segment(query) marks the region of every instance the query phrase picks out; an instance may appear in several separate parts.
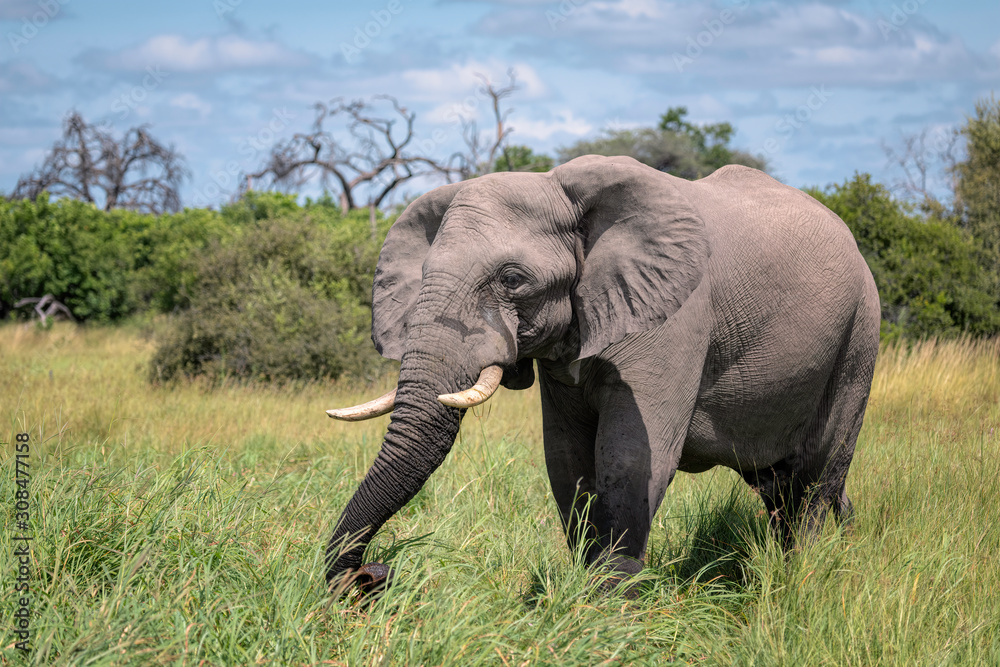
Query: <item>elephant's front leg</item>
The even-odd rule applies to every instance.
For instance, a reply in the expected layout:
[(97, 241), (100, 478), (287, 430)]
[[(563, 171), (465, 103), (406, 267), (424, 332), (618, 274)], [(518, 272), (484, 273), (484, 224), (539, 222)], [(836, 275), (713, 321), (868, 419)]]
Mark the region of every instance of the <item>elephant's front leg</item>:
[(708, 344), (710, 318), (708, 312), (707, 288), (703, 284), (675, 316), (659, 327), (628, 338), (604, 351), (594, 362), (594, 369), (587, 393), (599, 414), (595, 444), (595, 478), (597, 496), (592, 515), (599, 534), (600, 549), (591, 559), (609, 562), (616, 570), (633, 574), (642, 568), (650, 529), (656, 511), (677, 470), (701, 383)]
[(654, 396), (637, 393), (627, 383), (618, 382), (601, 389), (601, 411), (595, 440), (595, 467), (597, 495), (591, 513), (598, 535), (598, 542), (587, 556), (590, 562), (607, 563), (612, 569), (628, 574), (636, 574), (642, 569), (650, 530), (655, 513), (676, 471), (690, 416), (687, 406), (665, 404)]
[(548, 475), (570, 550), (575, 552), (581, 542), (594, 542), (597, 536), (589, 510), (590, 503), (596, 498), (597, 488), (595, 474), (595, 446), (598, 418), (597, 412), (587, 405), (582, 388), (567, 385), (553, 379), (540, 363), (539, 376), (542, 409), (545, 458)]
[(604, 361), (587, 388), (567, 386), (553, 379), (540, 367), (546, 466), (571, 550), (586, 540), (585, 557), (587, 564), (605, 564), (624, 574), (636, 574), (641, 570), (653, 516), (677, 468), (700, 381), (700, 361), (685, 360), (692, 368), (680, 366), (650, 370), (650, 363), (622, 373), (612, 365)]

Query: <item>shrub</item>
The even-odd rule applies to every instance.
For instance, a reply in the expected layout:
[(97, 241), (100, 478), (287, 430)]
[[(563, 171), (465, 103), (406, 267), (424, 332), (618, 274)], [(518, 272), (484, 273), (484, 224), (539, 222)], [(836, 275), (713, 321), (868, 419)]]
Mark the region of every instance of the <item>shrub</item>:
[[(226, 379), (279, 382), (339, 377), (343, 374), (370, 377), (383, 365), (369, 339), (371, 320), (369, 291), (382, 232), (371, 238), (366, 214), (341, 217), (336, 209), (313, 204), (279, 219), (258, 219), (247, 224), (226, 240), (214, 242), (195, 257), (192, 281), (180, 299), (181, 312), (174, 317), (152, 360), (150, 374), (153, 382), (185, 377), (205, 376), (215, 383)], [(365, 297), (358, 293), (363, 284)]]
[(44, 194), (34, 202), (26, 200), (0, 202), (0, 301), (6, 314), (20, 298), (51, 294), (68, 306), (78, 319), (105, 321), (117, 319), (135, 310), (136, 304), (130, 281), (138, 260), (130, 237), (141, 227), (151, 223), (154, 217), (120, 210), (106, 214), (87, 203), (66, 199), (53, 202)]
[(186, 210), (177, 214), (157, 216), (121, 210), (104, 212), (90, 204), (65, 198), (53, 201), (44, 193), (35, 200), (0, 200), (0, 315), (5, 316), (19, 299), (50, 294), (68, 306), (78, 320), (105, 322), (116, 321), (151, 307), (167, 311), (174, 308), (189, 274), (184, 271), (184, 262), (191, 252), (226, 234), (226, 229), (218, 213), (207, 210)]
[(218, 212), (207, 209), (186, 209), (181, 213), (159, 216), (134, 239), (137, 254), (141, 258), (132, 281), (132, 290), (139, 310), (150, 309), (160, 312), (172, 312), (179, 309), (194, 280), (193, 256), (212, 243), (231, 237), (237, 231)]

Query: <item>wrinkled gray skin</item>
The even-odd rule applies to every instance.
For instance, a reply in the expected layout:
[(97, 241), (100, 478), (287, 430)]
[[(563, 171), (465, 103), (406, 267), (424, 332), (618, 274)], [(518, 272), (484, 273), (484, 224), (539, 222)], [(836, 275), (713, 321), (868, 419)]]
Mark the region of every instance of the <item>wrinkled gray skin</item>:
[[(570, 544), (588, 537), (587, 559), (631, 575), (641, 568), (652, 518), (677, 470), (699, 472), (720, 464), (738, 471), (762, 496), (777, 532), (786, 543), (799, 518), (807, 531), (831, 508), (842, 518), (851, 511), (844, 484), (865, 409), (878, 347), (879, 299), (873, 279), (847, 227), (832, 212), (803, 193), (750, 168), (730, 165), (695, 183), (675, 178), (623, 157), (584, 156), (546, 173), (500, 173), (438, 188), (413, 201), (391, 229), (381, 252), (374, 286), (373, 339), (382, 355), (402, 360), (395, 407), (382, 449), (338, 522), (328, 552), (330, 581), (359, 566), (364, 548), (376, 531), (419, 490), (452, 448), (464, 411), (439, 404), (436, 396), (469, 388), (486, 365), (501, 365), (506, 388), (523, 389), (534, 383), (532, 360), (537, 360), (542, 402), (545, 457), (552, 488)], [(591, 502), (588, 524), (578, 526), (579, 511), (588, 497)]]

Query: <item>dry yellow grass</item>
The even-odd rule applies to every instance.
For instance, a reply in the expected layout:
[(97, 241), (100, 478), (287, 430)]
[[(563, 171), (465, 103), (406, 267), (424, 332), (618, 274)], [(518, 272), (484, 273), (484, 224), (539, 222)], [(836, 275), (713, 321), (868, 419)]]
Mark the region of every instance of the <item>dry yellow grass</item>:
[(960, 339), (948, 341), (929, 340), (915, 343), (911, 346), (900, 344), (883, 348), (878, 359), (870, 399), (870, 407), (877, 411), (958, 411), (980, 415), (985, 422), (996, 421), (1000, 407), (1000, 339), (984, 340)]
[[(379, 440), (388, 418), (353, 425), (326, 419), (324, 410), (364, 400), (390, 387), (391, 374), (380, 384), (359, 387), (343, 383), (315, 384), (293, 389), (235, 386), (212, 389), (196, 383), (161, 388), (146, 383), (146, 366), (155, 346), (151, 339), (130, 328), (83, 328), (61, 323), (48, 332), (26, 325), (0, 326), (0, 393), (9, 409), (17, 406), (44, 439), (57, 445), (72, 433), (74, 442), (106, 442), (125, 447), (140, 441), (172, 453), (192, 444), (234, 443), (263, 432), (291, 442), (325, 441), (334, 438)], [(983, 341), (964, 339), (952, 341), (930, 341), (889, 346), (880, 352), (869, 404), (869, 415), (906, 413), (975, 414), (985, 424), (995, 424), (1000, 414), (1000, 339)], [(466, 420), (465, 435), (473, 438), (484, 431), (488, 438), (511, 436), (540, 443), (541, 431), (536, 386), (525, 392), (502, 391), (494, 401), (477, 410)]]
[[(47, 332), (33, 326), (11, 325), (0, 327), (0, 393), (6, 408), (19, 414), (20, 428), (34, 428), (48, 451), (58, 451), (69, 441), (75, 446), (90, 444), (119, 447), (127, 452), (137, 445), (171, 455), (187, 447), (208, 444), (230, 447), (263, 434), (291, 444), (344, 440), (378, 444), (389, 417), (353, 424), (329, 420), (324, 410), (367, 400), (390, 388), (394, 378), (390, 373), (383, 382), (370, 386), (356, 386), (345, 383), (314, 383), (301, 387), (280, 389), (234, 385), (214, 389), (196, 382), (164, 387), (146, 383), (147, 365), (154, 349), (154, 341), (131, 328), (86, 328), (60, 323)], [(540, 443), (541, 429), (536, 387), (526, 392), (502, 392), (498, 400), (477, 409), (466, 420), (465, 437), (514, 435)], [(511, 425), (522, 424), (511, 433)]]

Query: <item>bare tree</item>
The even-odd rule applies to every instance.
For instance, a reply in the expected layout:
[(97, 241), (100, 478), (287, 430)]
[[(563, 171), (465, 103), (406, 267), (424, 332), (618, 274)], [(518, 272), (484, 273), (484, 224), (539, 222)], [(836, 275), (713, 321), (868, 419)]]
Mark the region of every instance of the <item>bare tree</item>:
[(10, 197), (34, 199), (44, 191), (57, 196), (66, 196), (95, 204), (106, 210), (120, 208), (157, 214), (181, 209), (179, 187), (188, 173), (183, 164), (183, 159), (174, 149), (159, 142), (150, 135), (146, 125), (129, 129), (119, 140), (113, 137), (110, 127), (89, 124), (75, 110), (64, 120), (63, 135), (56, 143), (40, 167), (19, 179)]
[[(257, 182), (293, 189), (300, 188), (318, 173), (320, 182), (325, 187), (335, 184), (340, 193), (340, 205), (344, 211), (358, 208), (358, 189), (366, 186), (372, 189), (367, 204), (376, 208), (399, 185), (415, 177), (433, 174), (451, 175), (454, 171), (432, 158), (407, 152), (413, 139), (415, 114), (402, 107), (394, 97), (380, 94), (372, 99), (389, 101), (398, 119), (382, 118), (375, 115), (373, 105), (360, 100), (346, 102), (339, 98), (327, 104), (316, 103), (316, 116), (311, 132), (295, 134), (291, 139), (275, 146), (260, 171), (248, 174), (244, 187), (250, 187)], [(339, 117), (348, 118), (347, 128), (353, 145), (348, 147), (323, 126)], [(401, 119), (404, 130), (394, 132), (394, 127)]]
[[(461, 119), (462, 134), (467, 149), (441, 160), (420, 152), (414, 130), (415, 114), (399, 104), (397, 99), (388, 95), (377, 95), (369, 102), (358, 100), (348, 102), (341, 98), (315, 105), (316, 116), (310, 132), (296, 134), (290, 139), (275, 146), (260, 169), (247, 175), (240, 187), (245, 190), (260, 185), (296, 190), (318, 177), (321, 186), (338, 190), (341, 208), (345, 211), (368, 205), (374, 212), (399, 185), (417, 177), (438, 176), (449, 182), (466, 179), (491, 171), (498, 155), (503, 153), (511, 129), (506, 122), (508, 112), (501, 110), (501, 101), (516, 90), (515, 73), (510, 69), (508, 86), (496, 88), (482, 75), (476, 75), (484, 82), (480, 92), (490, 100), (495, 120), (495, 132), (492, 137), (480, 132), (473, 120)], [(341, 119), (347, 120), (347, 136), (341, 140), (327, 127)], [(378, 116), (378, 102), (389, 103), (393, 117)]]
[(507, 171), (516, 170), (507, 151), (507, 140), (513, 129), (507, 123), (507, 119), (512, 110), (501, 110), (501, 101), (515, 92), (518, 88), (516, 81), (516, 72), (511, 68), (507, 70), (508, 81), (507, 85), (499, 88), (494, 86), (485, 75), (479, 73), (475, 74), (484, 84), (478, 91), (490, 100), (494, 118), (494, 132), (484, 137), (478, 128), (475, 120), (463, 119), (463, 137), (466, 147), (466, 152), (454, 154), (448, 164), (455, 165), (462, 179), (466, 179), (494, 171), (498, 156), (503, 159)]
[(940, 213), (946, 211), (946, 205), (940, 201), (934, 191), (935, 183), (944, 177), (948, 191), (954, 193), (956, 185), (956, 168), (961, 150), (960, 134), (955, 130), (932, 132), (928, 127), (915, 134), (903, 136), (901, 148), (894, 148), (883, 140), (882, 147), (890, 163), (899, 169), (901, 175), (894, 184), (892, 189), (908, 200), (916, 200), (924, 211)]

